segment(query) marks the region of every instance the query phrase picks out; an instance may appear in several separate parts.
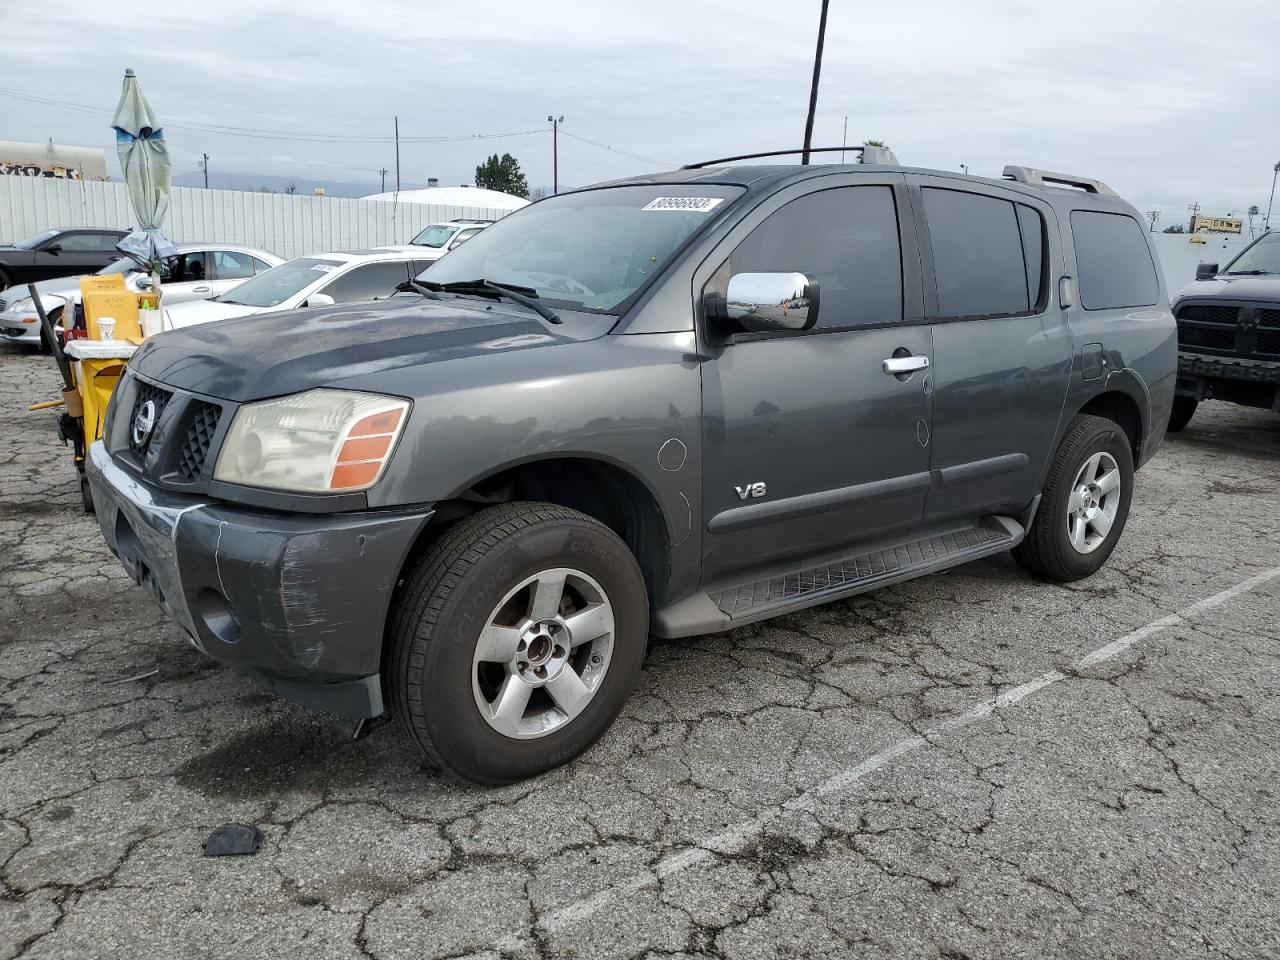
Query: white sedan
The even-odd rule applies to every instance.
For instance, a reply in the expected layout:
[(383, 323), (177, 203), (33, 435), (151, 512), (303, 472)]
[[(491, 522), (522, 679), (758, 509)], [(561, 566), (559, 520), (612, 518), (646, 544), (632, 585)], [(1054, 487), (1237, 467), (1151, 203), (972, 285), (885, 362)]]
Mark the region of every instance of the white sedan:
[[(165, 306), (216, 297), (227, 293), (249, 279), (285, 262), (282, 258), (262, 250), (234, 244), (188, 243), (178, 245), (178, 253), (161, 261), (161, 280)], [(42, 340), (33, 302), (25, 286), (0, 291), (0, 336), (10, 341), (40, 345)], [(36, 284), (43, 306), (56, 327), (60, 329), (62, 313), (68, 303), (78, 303), (80, 295), (79, 275), (42, 281)], [(129, 257), (123, 256), (98, 271), (97, 275), (124, 274), (126, 289), (136, 292), (142, 290), (146, 275), (141, 266)]]
[(396, 286), (415, 276), (430, 264), (421, 257), (421, 251), (399, 248), (376, 248), (371, 250), (322, 254), (294, 259), (256, 276), (227, 294), (212, 300), (180, 304), (164, 309), (164, 329), (174, 329), (252, 314), (283, 311), (298, 308), (385, 298), (394, 294)]

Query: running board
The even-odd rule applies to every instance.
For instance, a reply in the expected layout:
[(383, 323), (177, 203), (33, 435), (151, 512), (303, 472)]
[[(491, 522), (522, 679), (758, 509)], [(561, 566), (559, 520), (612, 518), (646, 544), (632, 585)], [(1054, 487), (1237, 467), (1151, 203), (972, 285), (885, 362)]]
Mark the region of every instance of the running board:
[(972, 526), (940, 533), (869, 552), (862, 552), (813, 566), (746, 583), (717, 587), (699, 592), (654, 613), (652, 631), (657, 636), (671, 638), (725, 630), (787, 612), (791, 612), (956, 566), (978, 558), (1012, 549), (1026, 534), (1019, 522), (1004, 516), (989, 516)]

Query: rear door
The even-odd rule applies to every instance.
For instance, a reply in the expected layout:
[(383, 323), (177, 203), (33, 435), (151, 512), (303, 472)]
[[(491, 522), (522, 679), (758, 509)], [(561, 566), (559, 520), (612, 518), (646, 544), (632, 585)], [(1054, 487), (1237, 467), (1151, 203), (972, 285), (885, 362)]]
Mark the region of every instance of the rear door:
[[(900, 537), (920, 526), (928, 483), (928, 442), (931, 405), (924, 364), (932, 357), (930, 330), (923, 317), (917, 258), (904, 178), (898, 174), (823, 177), (821, 190), (813, 180), (773, 196), (731, 233), (705, 269), (713, 271), (701, 290), (724, 296), (730, 275), (748, 272), (799, 272), (816, 276), (821, 286), (818, 325), (808, 332), (738, 334), (728, 342), (704, 328), (704, 512), (707, 519), (703, 576), (706, 583), (729, 582), (749, 571), (795, 567), (819, 557), (850, 552), (856, 546)], [(885, 373), (886, 359), (916, 357), (921, 369), (909, 374)]]
[(1050, 291), (1051, 268), (1061, 262), (1057, 225), (1051, 206), (1025, 194), (944, 177), (913, 175), (909, 177), (925, 265), (927, 298), (935, 353), (933, 372), (934, 410), (930, 465), (932, 476), (925, 521), (928, 526), (989, 513), (1016, 512), (1029, 504), (1038, 491), (1042, 470), (1052, 447), (1069, 380), (1073, 345), (1065, 314)]

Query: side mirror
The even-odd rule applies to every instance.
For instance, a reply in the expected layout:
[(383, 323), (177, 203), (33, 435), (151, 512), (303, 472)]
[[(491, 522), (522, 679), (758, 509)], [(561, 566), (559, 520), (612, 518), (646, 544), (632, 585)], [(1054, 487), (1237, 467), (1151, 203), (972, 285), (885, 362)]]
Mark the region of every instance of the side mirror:
[(43, 248), (43, 252), (55, 255), (61, 254), (63, 248), (60, 243), (55, 242)]
[(135, 281), (136, 284), (141, 291), (147, 291), (153, 289), (153, 280), (151, 274), (141, 274)]
[(313, 307), (333, 305), (336, 303), (335, 299), (330, 295), (322, 293), (314, 293), (301, 305), (307, 307)]
[(738, 331), (759, 332), (799, 332), (812, 328), (817, 321), (819, 304), (819, 286), (816, 278), (808, 274), (787, 272), (738, 273), (730, 277), (726, 297), (710, 296), (705, 299), (706, 314), (711, 321)]
[(1197, 281), (1214, 279), (1219, 271), (1219, 263), (1205, 263), (1203, 262), (1197, 265), (1195, 277)]

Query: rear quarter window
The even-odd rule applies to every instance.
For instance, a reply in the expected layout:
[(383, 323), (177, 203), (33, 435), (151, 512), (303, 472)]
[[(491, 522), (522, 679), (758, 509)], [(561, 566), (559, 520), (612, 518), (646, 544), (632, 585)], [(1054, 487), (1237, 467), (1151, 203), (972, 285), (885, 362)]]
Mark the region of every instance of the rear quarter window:
[(1081, 305), (1088, 310), (1120, 309), (1155, 305), (1159, 298), (1159, 284), (1143, 227), (1128, 215), (1076, 210), (1071, 213), (1070, 218), (1078, 272), (1077, 281)]

